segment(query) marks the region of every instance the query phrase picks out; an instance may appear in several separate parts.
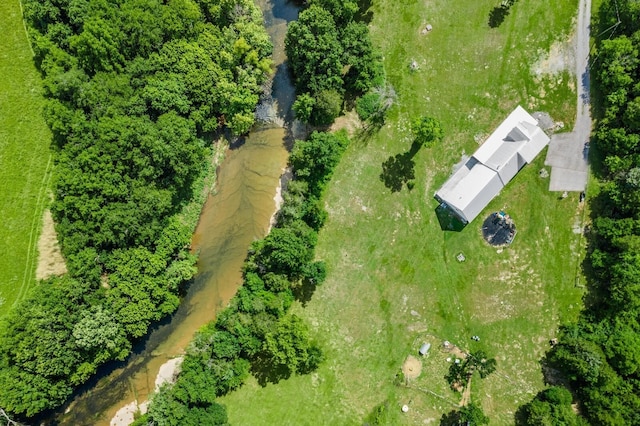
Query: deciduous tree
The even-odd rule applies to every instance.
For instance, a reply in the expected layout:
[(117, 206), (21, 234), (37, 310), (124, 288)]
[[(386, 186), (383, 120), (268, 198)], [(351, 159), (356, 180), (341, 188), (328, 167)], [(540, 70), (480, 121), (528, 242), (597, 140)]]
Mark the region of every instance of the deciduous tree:
[(423, 116), (414, 120), (411, 127), (414, 137), (414, 142), (421, 146), (430, 146), (441, 141), (444, 136), (444, 132), (439, 122), (435, 118)]

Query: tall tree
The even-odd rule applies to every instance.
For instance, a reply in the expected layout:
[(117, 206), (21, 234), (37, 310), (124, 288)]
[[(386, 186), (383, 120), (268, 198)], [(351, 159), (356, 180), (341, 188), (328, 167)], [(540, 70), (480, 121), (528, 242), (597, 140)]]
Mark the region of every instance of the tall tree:
[(414, 120), (411, 127), (414, 137), (414, 142), (420, 146), (430, 146), (441, 141), (444, 136), (444, 132), (439, 122), (434, 117), (423, 116)]
[(315, 93), (325, 90), (333, 90), (342, 91), (342, 71), (343, 65), (342, 61), (343, 47), (339, 40), (339, 33), (332, 15), (326, 9), (313, 5), (300, 13), (298, 20), (290, 23), (285, 40), (285, 49), (295, 77), (296, 88), (299, 93), (310, 92)]

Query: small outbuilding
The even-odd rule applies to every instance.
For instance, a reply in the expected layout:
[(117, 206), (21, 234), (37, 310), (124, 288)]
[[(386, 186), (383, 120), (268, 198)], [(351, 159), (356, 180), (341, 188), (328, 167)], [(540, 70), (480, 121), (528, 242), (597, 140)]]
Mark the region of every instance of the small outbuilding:
[(419, 350), (419, 354), (423, 356), (427, 354), (430, 349), (431, 345), (430, 343), (423, 343)]

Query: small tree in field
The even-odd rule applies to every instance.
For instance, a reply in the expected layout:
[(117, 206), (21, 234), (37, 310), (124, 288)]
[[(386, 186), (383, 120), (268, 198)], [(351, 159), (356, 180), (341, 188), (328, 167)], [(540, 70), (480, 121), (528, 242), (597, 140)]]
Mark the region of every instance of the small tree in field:
[(414, 142), (420, 146), (431, 146), (437, 142), (441, 141), (444, 135), (444, 132), (439, 122), (432, 117), (422, 116), (422, 117), (415, 119), (412, 124), (412, 130), (414, 137)]
[(464, 387), (466, 381), (469, 381), (474, 373), (478, 372), (482, 380), (495, 371), (497, 364), (495, 358), (489, 358), (484, 351), (480, 350), (475, 352), (469, 353), (465, 359), (458, 363), (454, 363), (450, 365), (449, 371), (445, 378), (451, 386), (453, 388)]
[(481, 426), (489, 424), (489, 418), (485, 415), (480, 406), (473, 403), (467, 405), (462, 407), (458, 410), (454, 410), (446, 414), (441, 417), (440, 426)]

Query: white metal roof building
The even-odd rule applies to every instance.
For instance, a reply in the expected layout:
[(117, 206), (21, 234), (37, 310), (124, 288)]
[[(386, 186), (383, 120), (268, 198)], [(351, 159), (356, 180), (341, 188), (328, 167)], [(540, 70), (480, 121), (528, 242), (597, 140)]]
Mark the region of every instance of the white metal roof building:
[(465, 164), (451, 176), (435, 194), (435, 198), (448, 207), (465, 223), (471, 222), (515, 175), (526, 164), (531, 162), (549, 142), (549, 138), (539, 126), (537, 120), (525, 111), (522, 107), (518, 106), (496, 129)]

